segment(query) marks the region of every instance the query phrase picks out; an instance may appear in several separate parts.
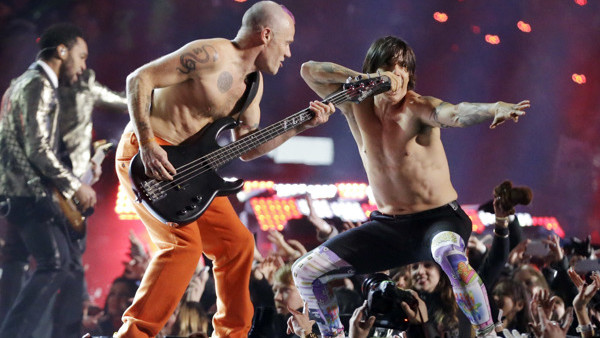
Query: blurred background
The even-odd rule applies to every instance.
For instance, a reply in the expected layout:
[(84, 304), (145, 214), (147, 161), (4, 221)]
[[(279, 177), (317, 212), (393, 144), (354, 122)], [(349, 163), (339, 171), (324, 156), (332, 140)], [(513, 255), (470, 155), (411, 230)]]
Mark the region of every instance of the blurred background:
[[(526, 214), (552, 217), (567, 237), (592, 235), (594, 243), (600, 243), (600, 139), (600, 0), (553, 0), (549, 1), (517, 0), (373, 0), (369, 1), (349, 0), (281, 0), (296, 17), (296, 34), (291, 56), (276, 77), (265, 75), (265, 91), (262, 102), (262, 128), (307, 107), (309, 101), (317, 98), (299, 77), (300, 65), (307, 60), (331, 61), (359, 70), (369, 45), (376, 39), (386, 35), (402, 36), (413, 48), (417, 56), (417, 92), (453, 103), (531, 100), (532, 106), (518, 124), (508, 122), (493, 131), (485, 124), (463, 129), (444, 129), (442, 133), (454, 185), (463, 204), (480, 205), (491, 198), (493, 188), (505, 179), (533, 188), (534, 196), (531, 205), (518, 209)], [(124, 91), (126, 76), (139, 66), (174, 50), (195, 39), (218, 37), (233, 39), (239, 27), (242, 15), (255, 1), (229, 0), (83, 0), (1, 0), (0, 5), (0, 89), (4, 92), (12, 79), (19, 75), (32, 63), (37, 52), (36, 39), (45, 28), (56, 22), (69, 21), (83, 28), (89, 48), (88, 68), (95, 70), (98, 81), (116, 91)], [(265, 192), (282, 183), (307, 191), (307, 187), (358, 183), (359, 190), (365, 187), (366, 179), (356, 147), (343, 116), (338, 112), (324, 125), (307, 131), (303, 136), (325, 138), (331, 160), (329, 164), (276, 163), (269, 155), (247, 163), (236, 160), (221, 171), (222, 175), (260, 182), (246, 191)], [(131, 229), (151, 247), (143, 225), (120, 204), (113, 157), (109, 156), (103, 164), (104, 175), (95, 186), (100, 201), (93, 216), (89, 220), (88, 249), (84, 257), (92, 297), (104, 298), (106, 285), (121, 272), (129, 245), (127, 234)], [(117, 140), (129, 119), (128, 114), (99, 110), (94, 113), (95, 139)], [(257, 209), (247, 204), (248, 196), (238, 199), (233, 195), (232, 200), (250, 227)], [(283, 230), (286, 224), (277, 224), (276, 229)], [(255, 229), (258, 238), (263, 226)]]

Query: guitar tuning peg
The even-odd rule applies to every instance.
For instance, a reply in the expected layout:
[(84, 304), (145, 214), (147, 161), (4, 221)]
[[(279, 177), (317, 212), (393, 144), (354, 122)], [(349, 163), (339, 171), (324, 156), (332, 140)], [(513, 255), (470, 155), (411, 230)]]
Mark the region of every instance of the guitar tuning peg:
[(351, 82), (353, 78), (350, 76), (346, 79), (346, 83), (350, 83)]

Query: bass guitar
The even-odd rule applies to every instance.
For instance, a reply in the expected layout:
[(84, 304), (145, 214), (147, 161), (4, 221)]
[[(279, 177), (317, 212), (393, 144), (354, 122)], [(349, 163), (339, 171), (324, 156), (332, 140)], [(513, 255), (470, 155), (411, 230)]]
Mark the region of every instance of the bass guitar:
[[(94, 208), (90, 208), (86, 210), (81, 210), (79, 206), (79, 201), (74, 197), (67, 199), (57, 189), (53, 189), (54, 198), (67, 220), (73, 233), (80, 238), (86, 233), (86, 225), (85, 220), (94, 212)], [(93, 164), (100, 167), (107, 154), (113, 147), (113, 143), (108, 142), (105, 140), (94, 141), (95, 152), (91, 159), (86, 171), (81, 178), (81, 182), (90, 185), (94, 179)]]
[[(144, 166), (138, 152), (131, 160), (129, 174), (137, 202), (141, 202), (154, 217), (166, 224), (177, 227), (193, 221), (200, 217), (216, 196), (224, 196), (236, 193), (243, 188), (244, 180), (227, 181), (220, 177), (217, 170), (234, 159), (311, 119), (315, 115), (309, 108), (305, 109), (265, 128), (221, 147), (217, 143), (216, 138), (223, 130), (235, 128), (238, 124), (233, 118), (227, 117), (216, 120), (179, 145), (175, 146), (162, 146), (177, 172), (171, 181), (162, 181), (146, 176)], [(341, 89), (325, 98), (322, 102), (338, 104), (348, 101), (358, 103), (370, 96), (387, 91), (391, 88), (390, 80), (386, 75), (372, 78), (361, 79), (343, 84)]]

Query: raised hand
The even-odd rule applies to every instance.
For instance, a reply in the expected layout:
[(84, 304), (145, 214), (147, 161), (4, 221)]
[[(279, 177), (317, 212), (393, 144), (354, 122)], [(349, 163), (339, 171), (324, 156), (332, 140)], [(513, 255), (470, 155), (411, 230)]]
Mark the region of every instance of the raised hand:
[(303, 311), (302, 313), (288, 306), (288, 310), (291, 314), (291, 316), (287, 322), (287, 335), (294, 333), (298, 336), (303, 337), (312, 331), (312, 327), (316, 321), (309, 319), (308, 310), (308, 304), (304, 303)]
[(349, 323), (349, 338), (366, 338), (376, 319), (373, 315), (368, 318), (363, 318), (365, 310), (367, 306), (367, 301), (365, 300), (363, 304), (359, 307), (355, 309)]

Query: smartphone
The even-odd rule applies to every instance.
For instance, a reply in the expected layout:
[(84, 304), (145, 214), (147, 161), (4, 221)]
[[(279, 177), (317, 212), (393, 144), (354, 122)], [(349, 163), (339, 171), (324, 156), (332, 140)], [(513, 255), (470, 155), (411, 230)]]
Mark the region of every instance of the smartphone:
[(550, 253), (550, 250), (547, 244), (541, 241), (535, 240), (537, 241), (532, 241), (528, 243), (525, 252), (526, 255), (528, 255), (536, 257), (543, 257)]

